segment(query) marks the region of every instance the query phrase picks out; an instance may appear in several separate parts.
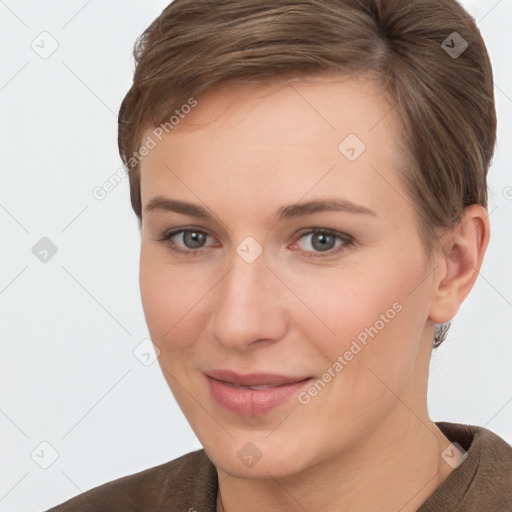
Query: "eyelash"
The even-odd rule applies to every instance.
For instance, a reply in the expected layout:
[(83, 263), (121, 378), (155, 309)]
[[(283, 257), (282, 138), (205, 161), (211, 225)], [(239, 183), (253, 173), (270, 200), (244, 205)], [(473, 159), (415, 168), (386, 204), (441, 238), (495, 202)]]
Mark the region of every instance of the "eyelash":
[[(313, 258), (327, 258), (339, 254), (354, 245), (354, 240), (348, 235), (327, 229), (319, 228), (312, 228), (303, 233), (295, 240), (297, 241), (306, 236), (313, 234), (329, 235), (339, 239), (343, 242), (343, 244), (334, 249), (330, 249), (329, 251), (319, 252), (300, 250), (303, 253), (308, 257)], [(205, 248), (191, 249), (181, 249), (170, 239), (179, 233), (195, 232), (210, 236), (205, 231), (193, 228), (182, 228), (164, 234), (161, 238), (155, 240), (159, 242), (166, 243), (172, 251), (185, 255), (198, 255), (202, 253)]]

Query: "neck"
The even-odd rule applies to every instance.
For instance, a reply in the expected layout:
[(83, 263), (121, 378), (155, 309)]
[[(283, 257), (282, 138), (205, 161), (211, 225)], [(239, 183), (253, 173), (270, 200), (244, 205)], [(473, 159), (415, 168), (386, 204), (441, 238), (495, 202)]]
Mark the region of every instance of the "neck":
[(233, 477), (218, 469), (219, 487), (217, 498), (217, 512), (253, 512), (262, 510), (285, 511), (321, 510), (325, 512), (362, 512), (378, 510), (382, 512), (415, 512), (420, 506), (439, 486), (451, 472), (451, 468), (441, 459), (441, 453), (451, 443), (429, 418), (423, 419), (411, 414), (403, 405), (398, 413), (387, 418), (364, 444), (341, 453), (334, 454), (330, 459), (297, 474), (278, 479), (245, 479)]

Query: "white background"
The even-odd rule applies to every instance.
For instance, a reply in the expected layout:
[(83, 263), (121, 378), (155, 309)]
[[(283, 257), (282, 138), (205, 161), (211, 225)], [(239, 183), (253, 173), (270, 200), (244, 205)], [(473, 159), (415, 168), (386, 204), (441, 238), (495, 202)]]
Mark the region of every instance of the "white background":
[[(101, 201), (91, 194), (122, 166), (117, 151), (117, 111), (130, 85), (133, 70), (132, 49), (134, 41), (169, 2), (165, 0), (52, 0), (0, 0), (1, 65), (0, 70), (1, 154), (0, 223), (3, 242), (0, 249), (1, 368), (0, 433), (2, 452), (0, 467), (0, 512), (39, 512), (101, 483), (160, 464), (200, 447), (166, 385), (157, 363), (145, 367), (132, 352), (148, 336), (138, 290), (139, 234), (135, 215), (131, 211), (127, 178)], [(479, 23), (494, 66), (499, 129), (497, 150), (489, 178), (492, 239), (479, 279), (460, 312), (445, 343), (433, 357), (429, 398), (432, 419), (486, 426), (512, 444), (512, 381), (510, 367), (512, 352), (512, 276), (510, 260), (512, 245), (512, 203), (505, 192), (511, 186), (512, 70), (510, 64), (512, 0), (469, 0), (462, 2)], [(46, 30), (58, 43), (57, 51), (44, 60), (30, 46)], [(44, 264), (31, 251), (41, 237), (48, 237), (59, 251)], [(37, 465), (51, 462), (52, 449), (39, 443), (48, 442), (59, 456), (47, 470)], [(45, 49), (51, 48), (51, 39), (45, 39)]]

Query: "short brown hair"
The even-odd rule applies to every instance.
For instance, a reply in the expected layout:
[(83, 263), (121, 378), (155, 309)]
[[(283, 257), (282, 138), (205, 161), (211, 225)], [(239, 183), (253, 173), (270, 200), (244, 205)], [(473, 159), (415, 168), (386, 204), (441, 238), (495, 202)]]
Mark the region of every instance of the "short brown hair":
[[(454, 228), (466, 206), (477, 204), (487, 207), (487, 174), (496, 140), (496, 121), (492, 69), (485, 45), (473, 18), (454, 0), (174, 0), (136, 41), (134, 52), (136, 63), (133, 84), (122, 102), (119, 114), (119, 153), (129, 171), (131, 202), (140, 224), (142, 218), (140, 186), (140, 146), (144, 131), (167, 122), (175, 110), (212, 87), (231, 82), (266, 81), (292, 75), (303, 76), (334, 72), (378, 77), (404, 127), (407, 166), (400, 172), (418, 211), (421, 234), (430, 258), (440, 230)], [(434, 348), (445, 339), (447, 327), (436, 328)], [(464, 51), (459, 55), (449, 50), (457, 44)]]

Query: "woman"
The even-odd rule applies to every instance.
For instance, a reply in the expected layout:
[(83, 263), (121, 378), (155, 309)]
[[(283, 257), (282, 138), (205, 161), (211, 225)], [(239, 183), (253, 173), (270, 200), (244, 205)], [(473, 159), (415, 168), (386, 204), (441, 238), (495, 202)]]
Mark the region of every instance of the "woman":
[(140, 283), (145, 315), (164, 377), (204, 449), (156, 467), (97, 487), (51, 510), (58, 512), (83, 510), (134, 511), (340, 511), (510, 511), (512, 507), (512, 448), (489, 430), (479, 427), (431, 421), (426, 407), (430, 352), (443, 341), (450, 322), (475, 283), (489, 240), (486, 177), (494, 147), (496, 127), (492, 72), (484, 44), (472, 18), (453, 0), (321, 0), (223, 1), (175, 0), (137, 41), (134, 83), (123, 102), (119, 116), (119, 149), (130, 174), (131, 199), (142, 233)]

